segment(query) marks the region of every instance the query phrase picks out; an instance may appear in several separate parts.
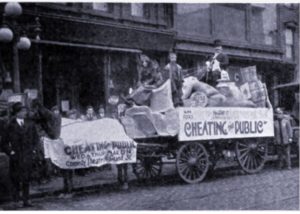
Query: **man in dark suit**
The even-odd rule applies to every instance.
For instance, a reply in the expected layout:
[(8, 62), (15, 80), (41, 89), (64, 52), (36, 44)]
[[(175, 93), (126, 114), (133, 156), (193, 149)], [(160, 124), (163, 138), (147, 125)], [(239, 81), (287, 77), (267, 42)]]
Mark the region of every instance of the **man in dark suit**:
[(291, 146), (293, 135), (293, 131), (291, 123), (291, 119), (293, 119), (288, 115), (284, 114), (283, 110), (281, 108), (277, 107), (275, 110), (274, 115), (275, 119), (274, 122), (275, 140), (275, 144), (277, 149), (278, 157), (278, 168), (282, 169), (285, 164), (288, 169), (291, 169)]
[(23, 198), (22, 197), (24, 207), (28, 207), (32, 206), (29, 200), (29, 195), (30, 177), (32, 169), (32, 161), (35, 151), (35, 149), (39, 141), (39, 139), (35, 124), (31, 121), (27, 119), (27, 108), (22, 105), (19, 101), (12, 106), (12, 113), (13, 117), (6, 128), (6, 132), (3, 139), (5, 153), (10, 157), (10, 173), (12, 184), (13, 196), (15, 201), (19, 202), (20, 192), (21, 190)]
[(176, 107), (181, 106), (183, 106), (182, 95), (183, 76), (182, 71), (182, 67), (178, 64), (177, 63), (177, 54), (174, 52), (170, 52), (169, 55), (169, 59), (170, 61), (165, 67), (162, 71), (162, 75), (165, 80), (169, 78), (171, 81), (172, 98), (174, 106)]
[(208, 83), (213, 86), (215, 87), (217, 84), (217, 80), (221, 78), (221, 71), (224, 70), (224, 71), (227, 70), (227, 69), (229, 62), (228, 56), (224, 53), (223, 54), (223, 50), (221, 40), (215, 40), (214, 43), (214, 47), (215, 51), (214, 55), (209, 58), (208, 69), (209, 69), (208, 78)]

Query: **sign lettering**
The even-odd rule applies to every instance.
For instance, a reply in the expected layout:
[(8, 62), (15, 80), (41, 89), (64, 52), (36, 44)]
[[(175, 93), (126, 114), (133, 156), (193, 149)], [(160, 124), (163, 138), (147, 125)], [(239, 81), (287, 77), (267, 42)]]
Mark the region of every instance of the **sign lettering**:
[(214, 139), (233, 138), (256, 137), (269, 137), (274, 136), (273, 119), (273, 113), (272, 109), (259, 108), (253, 109), (255, 108), (201, 108), (180, 108), (179, 111), (180, 124), (179, 139), (180, 141), (197, 140), (205, 140)]

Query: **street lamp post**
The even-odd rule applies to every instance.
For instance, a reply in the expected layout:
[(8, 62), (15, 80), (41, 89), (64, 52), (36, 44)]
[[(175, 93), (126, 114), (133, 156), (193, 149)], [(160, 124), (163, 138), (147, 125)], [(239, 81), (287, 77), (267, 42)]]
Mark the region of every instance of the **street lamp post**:
[(16, 20), (22, 13), (22, 8), (20, 4), (16, 2), (7, 2), (4, 8), (3, 21), (2, 25), (3, 25), (0, 29), (0, 42), (7, 43), (12, 42), (13, 44), (13, 79), (13, 88), (15, 93), (20, 93), (21, 91), (20, 79), (19, 62), (19, 55), (18, 50), (27, 50), (30, 48), (31, 44), (30, 40), (24, 35), (19, 35), (21, 34), (20, 29), (20, 25), (19, 27)]
[(14, 40), (13, 45), (13, 79), (14, 77), (13, 84), (13, 89), (15, 93), (20, 93), (21, 91), (20, 80), (19, 63), (19, 56), (17, 43)]

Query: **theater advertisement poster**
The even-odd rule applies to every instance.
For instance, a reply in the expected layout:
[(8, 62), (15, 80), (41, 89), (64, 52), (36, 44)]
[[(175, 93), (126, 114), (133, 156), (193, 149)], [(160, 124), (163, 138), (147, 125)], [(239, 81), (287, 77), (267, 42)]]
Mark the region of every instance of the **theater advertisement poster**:
[(179, 135), (179, 141), (208, 140), (219, 139), (242, 138), (269, 137), (274, 137), (273, 114), (273, 109), (259, 108), (180, 108), (179, 111), (180, 128)]
[(106, 164), (136, 163), (137, 147), (137, 143), (127, 136), (122, 125), (116, 120), (107, 118), (93, 121), (77, 121), (63, 118), (62, 123), (61, 138), (54, 140), (43, 138), (45, 158), (49, 158), (52, 162), (54, 164), (60, 168), (65, 169), (74, 169), (94, 167), (99, 167)]

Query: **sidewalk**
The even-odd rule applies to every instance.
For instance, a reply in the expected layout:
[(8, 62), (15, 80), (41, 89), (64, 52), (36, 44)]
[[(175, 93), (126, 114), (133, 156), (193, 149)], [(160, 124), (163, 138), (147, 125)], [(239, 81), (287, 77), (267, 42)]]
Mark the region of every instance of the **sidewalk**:
[[(92, 172), (88, 173), (84, 176), (74, 175), (73, 178), (73, 192), (76, 192), (86, 190), (93, 188), (96, 189), (104, 185), (109, 185), (118, 184), (117, 177), (117, 167), (113, 165), (111, 170), (107, 169), (100, 171)], [(54, 177), (48, 182), (44, 184), (35, 184), (31, 185), (30, 192), (31, 197), (34, 198), (43, 197), (49, 195), (58, 195), (63, 192), (63, 177)], [(128, 180), (132, 180), (135, 179), (135, 175), (132, 172), (131, 167), (129, 167), (128, 174)]]
[[(75, 175), (73, 177), (73, 188), (72, 192), (76, 194), (76, 193), (86, 191), (91, 191), (99, 189), (104, 186), (118, 187), (117, 174), (117, 167), (113, 165), (111, 170), (107, 169), (103, 169), (102, 171), (91, 172), (86, 174), (85, 176), (81, 176)], [(44, 184), (39, 184), (35, 183), (31, 184), (30, 188), (30, 192), (31, 198), (40, 198), (48, 196), (59, 196), (63, 191), (63, 177), (54, 177), (48, 182)], [(4, 201), (0, 203), (0, 210), (14, 210), (19, 208), (15, 208), (13, 204), (9, 201)], [(136, 179), (135, 175), (132, 172), (131, 167), (129, 167), (128, 174), (128, 180), (130, 181)]]
[[(73, 192), (81, 192), (85, 190), (95, 190), (108, 185), (115, 187), (118, 187), (117, 173), (117, 169), (116, 165), (112, 165), (111, 170), (107, 169), (86, 174), (85, 176), (74, 175), (73, 180)], [(36, 198), (43, 197), (49, 195), (58, 195), (63, 193), (63, 177), (56, 177), (51, 179), (51, 181), (45, 184), (35, 184), (31, 185), (30, 193), (32, 198)], [(171, 162), (168, 162), (163, 165), (162, 175), (168, 175), (176, 173), (175, 164)], [(129, 164), (128, 169), (128, 180), (129, 182), (133, 181), (137, 179), (132, 170), (132, 168)]]
[[(119, 184), (117, 178), (117, 169), (116, 165), (112, 165), (111, 170), (105, 169), (102, 171), (98, 171), (89, 173), (84, 176), (74, 175), (73, 180), (73, 191), (75, 194), (80, 192), (89, 191), (99, 190), (105, 186), (110, 188), (117, 189)], [(57, 196), (63, 193), (63, 177), (54, 177), (48, 182), (44, 184), (38, 184), (36, 183), (31, 185), (30, 190), (30, 194), (32, 198), (38, 198), (48, 196)], [(175, 160), (164, 160), (161, 176), (173, 175), (177, 175)], [(239, 168), (236, 162), (230, 164), (226, 163), (218, 164), (215, 170), (222, 169), (226, 164), (228, 169), (232, 167), (237, 169), (240, 173), (243, 172)], [(129, 164), (128, 169), (128, 181), (131, 183), (136, 180), (136, 176), (132, 173), (132, 168)]]

